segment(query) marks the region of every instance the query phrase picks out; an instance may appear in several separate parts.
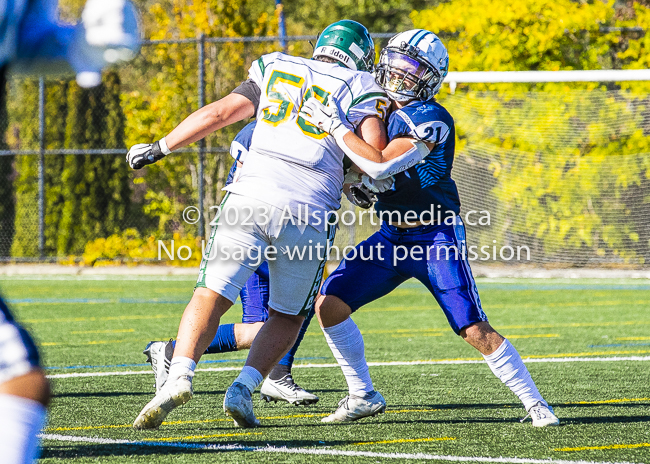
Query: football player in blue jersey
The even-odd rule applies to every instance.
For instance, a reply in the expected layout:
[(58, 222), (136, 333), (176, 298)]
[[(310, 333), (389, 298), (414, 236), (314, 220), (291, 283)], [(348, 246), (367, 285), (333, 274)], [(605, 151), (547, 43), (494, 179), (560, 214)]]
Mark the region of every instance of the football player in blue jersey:
[[(560, 425), (552, 409), (540, 394), (516, 349), (489, 324), (482, 307), (466, 254), (465, 230), (460, 216), (460, 200), (451, 173), (455, 147), (455, 130), (453, 118), (435, 97), (448, 71), (448, 53), (438, 37), (429, 31), (419, 29), (396, 34), (382, 51), (375, 78), (391, 98), (391, 112), (388, 125), (389, 145), (381, 152), (369, 146), (349, 131), (341, 131), (336, 110), (312, 99), (301, 116), (333, 135), (340, 147), (351, 157), (364, 153), (368, 159), (380, 154), (412, 154), (412, 167), (389, 178), (376, 181), (365, 176), (363, 184), (376, 195), (375, 209), (382, 220), (381, 229), (356, 247), (356, 253), (349, 254), (323, 284), (316, 311), (327, 341), (347, 380), (350, 394), (340, 402), (337, 411), (322, 420), (326, 422), (346, 422), (378, 414), (385, 410), (385, 399), (373, 388), (364, 354), (364, 343), (360, 331), (349, 316), (359, 308), (387, 294), (409, 278), (416, 278), (425, 285), (444, 312), (452, 329), (482, 354), (493, 373), (519, 397), (537, 427)], [(371, 165), (358, 165), (370, 178), (383, 177), (374, 175)], [(370, 254), (370, 249), (383, 248), (383, 253)]]
[[(131, 58), (139, 46), (140, 36), (135, 10), (130, 2), (123, 0), (89, 0), (84, 9), (81, 23), (77, 26), (59, 22), (56, 13), (56, 2), (48, 0), (10, 0), (2, 3), (0, 10), (0, 109), (6, 108), (6, 72), (10, 65), (12, 71), (61, 75), (72, 71), (77, 73), (77, 82), (86, 88), (99, 84), (103, 66)], [(51, 394), (49, 384), (39, 362), (39, 355), (35, 345), (28, 333), (15, 321), (5, 303), (0, 299), (0, 461), (4, 464), (30, 464), (36, 458), (38, 447), (37, 435), (44, 423)]]
[[(242, 322), (237, 324), (223, 324), (218, 327), (215, 337), (204, 354), (215, 354), (249, 349), (255, 337), (268, 318), (269, 286), (269, 265), (265, 262), (254, 272), (240, 292), (242, 307)], [(314, 314), (313, 307), (304, 320), (297, 339), (293, 346), (271, 371), (263, 383), (260, 390), (261, 398), (268, 402), (284, 401), (296, 405), (309, 405), (317, 402), (319, 397), (305, 390), (295, 383), (291, 373), (294, 357)], [(167, 380), (175, 342), (153, 341), (148, 344), (144, 351), (154, 372), (157, 393)], [(257, 121), (253, 121), (245, 126), (234, 139), (230, 148), (230, 153), (235, 160), (230, 170), (226, 183), (227, 186), (235, 180), (237, 169), (245, 160)]]

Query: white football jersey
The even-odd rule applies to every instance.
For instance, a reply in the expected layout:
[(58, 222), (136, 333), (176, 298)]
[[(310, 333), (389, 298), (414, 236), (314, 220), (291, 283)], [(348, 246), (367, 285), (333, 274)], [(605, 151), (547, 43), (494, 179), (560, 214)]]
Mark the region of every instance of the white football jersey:
[[(232, 192), (261, 200), (278, 208), (289, 208), (295, 217), (304, 216), (304, 205), (308, 205), (309, 211), (321, 219), (327, 217), (326, 212), (339, 209), (343, 180), (343, 152), (332, 137), (297, 115), (304, 101), (313, 96), (325, 104), (333, 98), (343, 122), (352, 131), (366, 116), (377, 116), (385, 120), (389, 102), (385, 92), (376, 84), (372, 75), (366, 72), (356, 71), (331, 63), (291, 56), (278, 52), (263, 56), (253, 63), (249, 71), (249, 77), (261, 88), (261, 96), (257, 114), (257, 121), (248, 155), (237, 182), (226, 188)], [(309, 223), (321, 231), (325, 226), (309, 220)]]

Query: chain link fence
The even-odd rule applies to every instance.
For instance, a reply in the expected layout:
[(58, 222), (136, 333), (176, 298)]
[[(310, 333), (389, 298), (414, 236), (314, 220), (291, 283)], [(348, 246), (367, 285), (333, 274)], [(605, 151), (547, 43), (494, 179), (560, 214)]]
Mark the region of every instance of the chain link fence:
[[(138, 57), (125, 66), (105, 72), (102, 85), (94, 89), (81, 89), (73, 82), (21, 76), (8, 77), (7, 100), (0, 114), (0, 129), (5, 135), (0, 146), (0, 262), (80, 262), (89, 244), (113, 236), (165, 239), (207, 236), (214, 209), (220, 202), (225, 181), (232, 162), (228, 153), (230, 142), (246, 122), (224, 129), (185, 149), (179, 150), (164, 162), (139, 171), (131, 171), (123, 160), (129, 145), (156, 141), (197, 109), (226, 95), (246, 77), (251, 63), (263, 54), (284, 49), (297, 56), (310, 56), (315, 36), (217, 38), (202, 36), (190, 39), (145, 41)], [(196, 223), (183, 219), (183, 212), (189, 205), (205, 212)], [(351, 244), (356, 239), (353, 226), (343, 229), (339, 239)], [(373, 34), (377, 50), (394, 34)], [(138, 257), (136, 253), (132, 261), (158, 261), (154, 258)]]
[[(0, 105), (0, 132), (6, 134), (0, 146), (0, 262), (50, 261), (91, 264), (103, 262), (158, 262), (157, 240), (198, 244), (206, 236), (232, 162), (227, 147), (245, 122), (224, 129), (158, 163), (136, 172), (129, 169), (124, 160), (128, 146), (159, 139), (195, 110), (226, 95), (247, 76), (249, 65), (262, 54), (282, 49), (278, 37), (199, 38), (145, 42), (138, 57), (126, 66), (105, 73), (102, 86), (84, 91), (72, 82), (18, 77), (9, 78), (6, 105)], [(566, 93), (563, 97), (543, 92), (505, 94), (501, 92), (473, 93), (466, 88), (451, 94), (445, 89), (439, 98), (456, 119), (459, 140), (453, 176), (459, 187), (464, 212), (476, 211), (469, 224), (470, 242), (488, 248), (489, 262), (565, 266), (620, 266), (647, 267), (650, 260), (650, 157), (650, 129), (646, 92), (637, 97), (623, 91)], [(354, 210), (359, 218), (341, 225), (335, 242), (339, 249), (356, 244), (378, 228), (377, 223), (344, 200), (341, 212)], [(300, 56), (311, 56), (313, 36), (286, 37), (287, 52)], [(530, 249), (529, 259), (509, 260), (500, 255), (503, 247)], [(393, 34), (373, 34), (378, 51)], [(182, 213), (191, 206), (206, 214), (188, 219)], [(489, 224), (479, 223), (487, 210), (491, 215)], [(486, 252), (477, 247), (479, 262)]]

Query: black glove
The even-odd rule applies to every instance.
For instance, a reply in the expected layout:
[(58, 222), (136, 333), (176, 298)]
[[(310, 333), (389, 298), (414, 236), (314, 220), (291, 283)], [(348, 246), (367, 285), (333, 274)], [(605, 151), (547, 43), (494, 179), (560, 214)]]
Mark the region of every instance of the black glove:
[(132, 169), (140, 169), (147, 165), (155, 163), (166, 156), (161, 150), (159, 140), (152, 144), (137, 144), (131, 147), (126, 156), (126, 161)]
[(354, 185), (350, 186), (348, 198), (352, 203), (364, 209), (368, 209), (373, 205), (376, 200), (375, 195), (367, 189), (364, 185), (360, 184), (361, 185)]

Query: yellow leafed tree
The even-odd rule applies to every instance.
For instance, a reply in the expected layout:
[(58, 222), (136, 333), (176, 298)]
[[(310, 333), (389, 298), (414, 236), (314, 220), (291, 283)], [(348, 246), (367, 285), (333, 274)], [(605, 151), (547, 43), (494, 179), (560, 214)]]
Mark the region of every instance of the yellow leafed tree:
[[(601, 84), (597, 83), (548, 83), (544, 84), (487, 84), (459, 86), (454, 95), (445, 90), (439, 98), (457, 120), (459, 144), (455, 172), (466, 208), (489, 207), (493, 218), (491, 228), (476, 228), (474, 237), (491, 246), (495, 238), (500, 244), (527, 245), (533, 249), (532, 259), (539, 262), (563, 261), (568, 264), (643, 263), (650, 261), (650, 130), (648, 122), (648, 83)], [(605, 28), (638, 26), (650, 28), (650, 8), (637, 4), (616, 10), (612, 1), (526, 0), (503, 1), (482, 0), (453, 0), (430, 9), (411, 13), (414, 25), (440, 34), (449, 50), (451, 71), (500, 71), (647, 68), (650, 42), (646, 35)]]
[[(126, 136), (127, 147), (136, 143), (151, 142), (164, 136), (186, 117), (199, 108), (198, 85), (199, 53), (197, 43), (147, 45), (142, 48), (142, 56), (135, 65), (124, 72), (129, 73), (129, 89), (122, 97), (127, 119)], [(199, 0), (192, 2), (171, 0), (154, 4), (145, 16), (145, 35), (154, 40), (172, 40), (195, 39), (202, 35), (207, 38), (232, 38), (277, 35), (277, 20), (273, 13), (273, 5), (247, 0)], [(135, 179), (144, 198), (146, 214), (159, 221), (160, 232), (166, 233), (176, 230), (197, 234), (196, 227), (177, 221), (186, 205), (196, 205), (198, 181), (197, 158), (196, 154), (178, 153), (143, 171), (144, 177)], [(276, 42), (230, 43), (206, 43), (204, 47), (205, 85), (205, 104), (209, 103), (225, 96), (246, 78), (249, 64), (263, 54), (278, 50), (279, 46)], [(206, 210), (218, 202), (226, 173), (230, 166), (229, 157), (224, 153), (207, 153), (204, 178), (205, 188)], [(217, 147), (228, 147), (232, 139), (244, 123), (225, 129), (205, 138), (208, 151)]]

